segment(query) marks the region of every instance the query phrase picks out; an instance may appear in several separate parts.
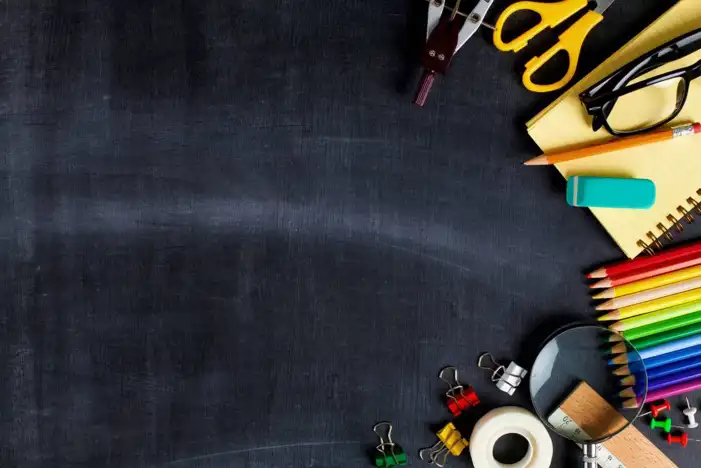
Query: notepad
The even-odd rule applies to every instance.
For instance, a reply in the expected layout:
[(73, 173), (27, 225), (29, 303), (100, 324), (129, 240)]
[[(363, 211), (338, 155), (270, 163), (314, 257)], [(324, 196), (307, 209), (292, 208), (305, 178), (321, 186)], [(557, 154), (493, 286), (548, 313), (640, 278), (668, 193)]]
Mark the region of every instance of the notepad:
[[(591, 208), (593, 213), (628, 257), (633, 258), (642, 252), (661, 247), (665, 240), (671, 238), (673, 233), (696, 207), (701, 205), (701, 136), (691, 136), (555, 165), (564, 177), (583, 175), (610, 177), (626, 177), (653, 180), (657, 188), (657, 200), (653, 207), (645, 211), (621, 209)], [(527, 123), (529, 134), (544, 152), (553, 152), (576, 146), (601, 143), (612, 137), (603, 129), (596, 133), (591, 130), (591, 120), (579, 99), (579, 94), (606, 76), (645, 53), (681, 35), (701, 27), (701, 0), (682, 0), (566, 93)], [(691, 85), (687, 102), (683, 110), (671, 125), (701, 121), (701, 79), (696, 79)], [(701, 50), (683, 59), (656, 70), (655, 74), (689, 65), (701, 59)], [(604, 21), (602, 27), (616, 27)], [(641, 101), (640, 106), (649, 105)]]

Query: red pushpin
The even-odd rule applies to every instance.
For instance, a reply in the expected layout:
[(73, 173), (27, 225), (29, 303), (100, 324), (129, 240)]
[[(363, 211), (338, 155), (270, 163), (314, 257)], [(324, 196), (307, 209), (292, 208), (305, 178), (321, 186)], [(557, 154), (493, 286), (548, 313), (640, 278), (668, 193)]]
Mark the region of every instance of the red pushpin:
[(667, 440), (668, 444), (672, 444), (677, 443), (681, 445), (682, 447), (686, 447), (687, 446), (689, 441), (700, 442), (701, 442), (701, 440), (694, 439), (690, 439), (688, 438), (688, 434), (684, 433), (683, 433), (679, 436), (673, 436), (670, 434), (667, 435)]
[(642, 417), (647, 415), (652, 414), (653, 418), (657, 418), (661, 412), (666, 411), (671, 411), (671, 406), (668, 400), (663, 400), (663, 402), (657, 405), (653, 404), (649, 404), (650, 411), (639, 416)]

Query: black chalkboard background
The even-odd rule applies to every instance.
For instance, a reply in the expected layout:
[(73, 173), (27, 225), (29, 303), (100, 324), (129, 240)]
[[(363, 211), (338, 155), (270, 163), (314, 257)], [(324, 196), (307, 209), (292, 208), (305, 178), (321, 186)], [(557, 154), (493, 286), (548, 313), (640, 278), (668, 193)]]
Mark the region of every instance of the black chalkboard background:
[[(524, 130), (524, 122), (556, 96), (536, 96), (522, 88), (519, 75), (523, 62), (557, 37), (551, 33), (523, 55), (499, 53), (482, 30), (458, 53), (448, 76), (439, 80), (424, 110), (410, 104), (417, 78), (416, 58), (423, 36), (426, 6), (421, 0), (274, 1), (192, 0), (164, 1), (10, 0), (0, 4), (0, 136), (2, 143), (2, 300), (0, 390), (2, 467), (371, 467), (369, 454), (377, 441), (370, 428), (377, 420), (393, 420), (395, 437), (418, 467), (417, 449), (434, 443), (436, 426), (450, 418), (440, 399), (445, 388), (435, 375), (443, 365), (456, 364), (484, 400), (484, 409), (507, 404), (529, 406), (526, 388), (511, 398), (497, 391), (475, 364), (480, 351), (529, 366), (540, 340), (560, 325), (594, 316), (581, 272), (623, 256), (589, 212), (566, 206), (563, 181), (553, 168), (524, 168), (520, 163), (538, 152)], [(592, 68), (675, 2), (620, 0), (588, 40), (579, 76)], [(577, 448), (557, 439), (554, 466), (577, 463)], [(681, 466), (691, 466), (698, 447), (663, 449)], [(497, 0), (488, 19), (493, 21), (509, 2)], [(471, 466), (467, 456), (449, 461), (453, 467)], [(661, 435), (645, 431), (661, 447)]]

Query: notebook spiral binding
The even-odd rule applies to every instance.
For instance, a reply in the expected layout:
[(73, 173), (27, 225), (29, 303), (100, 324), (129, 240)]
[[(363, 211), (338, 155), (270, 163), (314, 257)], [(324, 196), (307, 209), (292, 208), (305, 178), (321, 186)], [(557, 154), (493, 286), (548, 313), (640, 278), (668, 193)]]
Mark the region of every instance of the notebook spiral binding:
[[(701, 198), (689, 197), (686, 201), (688, 207), (681, 205), (677, 207), (678, 218), (671, 214), (668, 215), (666, 219), (671, 225), (667, 226), (662, 222), (657, 224), (656, 229), (660, 233), (656, 235), (654, 231), (650, 231), (646, 233), (647, 240), (640, 239), (637, 243), (647, 254), (652, 255), (658, 250), (664, 247), (663, 242), (669, 241), (673, 240), (673, 229), (680, 233), (685, 229), (681, 221), (686, 221), (687, 225), (695, 221), (694, 214), (701, 215)], [(701, 197), (701, 189), (699, 189), (696, 194)]]

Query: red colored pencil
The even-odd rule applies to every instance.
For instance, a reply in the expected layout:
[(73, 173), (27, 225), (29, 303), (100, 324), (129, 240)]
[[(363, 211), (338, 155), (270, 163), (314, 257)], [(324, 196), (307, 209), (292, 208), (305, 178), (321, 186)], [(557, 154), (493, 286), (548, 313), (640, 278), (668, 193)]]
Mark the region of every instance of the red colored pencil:
[(666, 250), (651, 257), (639, 258), (622, 262), (598, 269), (593, 272), (588, 274), (587, 277), (592, 279), (597, 278), (603, 278), (615, 276), (622, 276), (638, 270), (647, 269), (662, 263), (665, 263), (683, 258), (688, 256), (701, 255), (701, 241), (696, 243), (672, 249)]
[(660, 263), (644, 269), (635, 270), (631, 271), (626, 274), (617, 275), (602, 279), (589, 287), (594, 288), (607, 288), (614, 287), (676, 271), (694, 266), (701, 265), (701, 251), (695, 255), (669, 261), (664, 263)]

